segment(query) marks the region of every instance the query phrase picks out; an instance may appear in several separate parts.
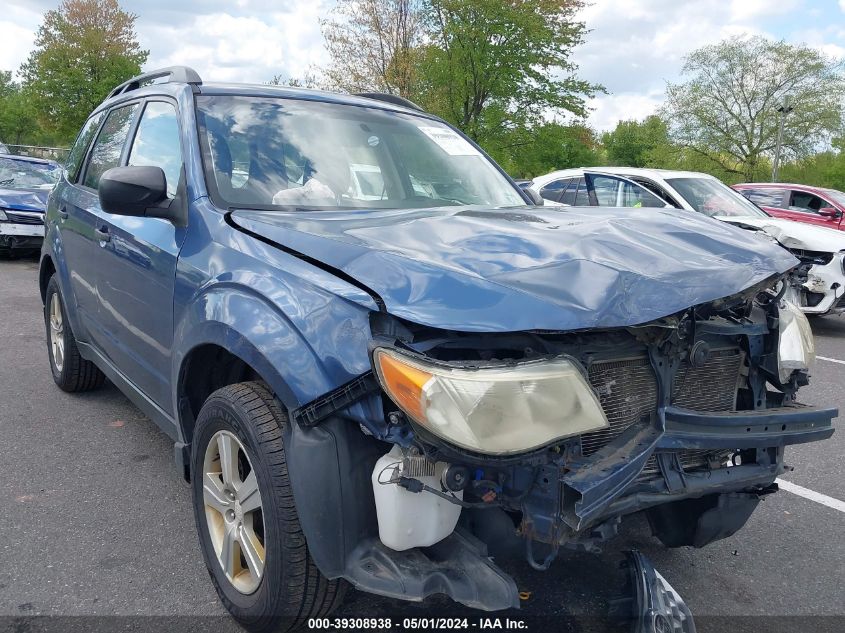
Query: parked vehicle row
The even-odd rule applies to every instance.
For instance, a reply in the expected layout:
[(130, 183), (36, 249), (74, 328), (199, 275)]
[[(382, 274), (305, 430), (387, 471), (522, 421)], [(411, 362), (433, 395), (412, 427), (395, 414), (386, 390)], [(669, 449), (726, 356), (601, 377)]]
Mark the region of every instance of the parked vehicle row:
[[(620, 520), (645, 511), (658, 538), (668, 547), (702, 546), (740, 530), (761, 498), (776, 491), (786, 446), (829, 438), (836, 410), (796, 404), (796, 394), (808, 381), (815, 352), (807, 317), (783, 296), (799, 260), (770, 239), (753, 239), (735, 224), (669, 209), (656, 196), (617, 177), (616, 189), (574, 173), (559, 195), (579, 197), (583, 177), (588, 199), (613, 204), (607, 208), (542, 208), (462, 133), (407, 101), (388, 95), (338, 95), (273, 86), (207, 84), (190, 68), (174, 67), (137, 77), (117, 87), (86, 121), (49, 202), (39, 275), (51, 370), (57, 386), (70, 392), (95, 389), (108, 377), (173, 439), (177, 464), (191, 481), (196, 524), (205, 562), (223, 604), (244, 625), (257, 631), (329, 613), (341, 602), (347, 582), (360, 590), (416, 602), (436, 592), (481, 610), (519, 607), (517, 584), (495, 561), (518, 555), (536, 569), (547, 569), (562, 548), (591, 548), (615, 536)], [(639, 564), (646, 604), (677, 604), (674, 589)], [(646, 608), (651, 624), (694, 631), (688, 611), (668, 609), (658, 617)]]
[(48, 194), (59, 180), (61, 173), (61, 166), (52, 161), (0, 153), (0, 255), (7, 255), (13, 252), (31, 252), (40, 250), (44, 234), (44, 217)]
[(664, 207), (697, 212), (771, 238), (795, 255), (803, 264), (789, 276), (789, 299), (809, 315), (839, 314), (845, 310), (845, 233), (827, 228), (773, 217), (713, 177), (702, 173), (620, 167), (600, 167), (557, 171), (534, 179), (530, 187), (545, 199), (555, 203), (577, 206)]

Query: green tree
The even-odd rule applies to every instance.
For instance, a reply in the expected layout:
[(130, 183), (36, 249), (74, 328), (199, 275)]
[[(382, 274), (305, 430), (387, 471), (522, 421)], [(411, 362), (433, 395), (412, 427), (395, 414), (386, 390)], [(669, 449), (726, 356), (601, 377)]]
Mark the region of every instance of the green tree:
[(513, 135), (513, 142), (505, 149), (493, 152), (493, 156), (512, 176), (522, 178), (532, 178), (558, 169), (595, 166), (603, 162), (601, 144), (595, 131), (584, 123), (574, 123), (566, 125), (555, 122), (548, 122), (527, 130), (516, 130)]
[(422, 56), (417, 101), (457, 126), (469, 136), (494, 153), (512, 140), (515, 131), (526, 130), (541, 124), (547, 113), (568, 112), (583, 117), (586, 113), (585, 99), (601, 88), (575, 77), (576, 66), (571, 58), (572, 49), (583, 40), (585, 25), (575, 20), (575, 14), (583, 5), (582, 0), (513, 0), (503, 3), (499, 0), (430, 0), (427, 12), (428, 43)]
[(841, 138), (835, 140), (832, 144), (832, 149), (790, 162), (782, 165), (780, 172), (782, 180), (786, 182), (793, 182), (831, 188), (845, 192), (845, 139)]
[(11, 71), (0, 71), (0, 140), (7, 144), (25, 144), (33, 140), (33, 136), (38, 128), (37, 122), (31, 108), (18, 83), (13, 80)]
[(667, 125), (658, 115), (651, 115), (640, 121), (633, 120), (619, 121), (615, 129), (602, 135), (602, 143), (605, 149), (608, 161), (610, 165), (637, 167), (653, 166), (653, 161), (661, 158), (661, 152), (667, 149), (670, 144)]
[(667, 101), (662, 113), (669, 122), (671, 136), (681, 146), (705, 158), (717, 168), (747, 179), (759, 173), (761, 164), (775, 149), (779, 116), (777, 109), (788, 96), (794, 109), (785, 119), (782, 154), (786, 159), (807, 156), (820, 144), (828, 140), (842, 126), (842, 99), (845, 89), (841, 63), (827, 58), (814, 48), (773, 41), (758, 36), (746, 39), (734, 38), (696, 50), (686, 58), (683, 68), (684, 82), (667, 86)]
[(21, 68), (20, 73), (24, 81), (24, 91), (28, 96), (42, 126), (64, 142), (72, 140), (91, 110), (99, 104), (116, 85), (139, 73), (148, 56), (148, 51), (141, 49), (136, 37), (134, 27), (137, 16), (122, 10), (116, 0), (64, 0), (57, 9), (46, 12), (35, 39), (35, 48)]

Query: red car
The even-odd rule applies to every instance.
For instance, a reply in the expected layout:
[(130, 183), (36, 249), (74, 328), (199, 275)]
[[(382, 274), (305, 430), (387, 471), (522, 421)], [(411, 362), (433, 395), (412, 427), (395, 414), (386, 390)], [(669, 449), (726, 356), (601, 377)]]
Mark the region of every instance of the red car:
[(746, 183), (732, 186), (737, 191), (772, 215), (777, 217), (844, 230), (843, 215), (845, 215), (845, 193), (837, 190), (796, 184), (778, 183)]

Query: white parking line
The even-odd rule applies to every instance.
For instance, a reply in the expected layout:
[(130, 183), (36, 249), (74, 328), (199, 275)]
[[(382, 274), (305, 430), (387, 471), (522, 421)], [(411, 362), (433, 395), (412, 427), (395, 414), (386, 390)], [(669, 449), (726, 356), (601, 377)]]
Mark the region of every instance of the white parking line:
[(845, 365), (845, 361), (827, 357), (821, 356), (816, 356), (817, 359), (835, 363)]
[(779, 488), (839, 511), (845, 513), (845, 502), (803, 487), (780, 478), (776, 479)]

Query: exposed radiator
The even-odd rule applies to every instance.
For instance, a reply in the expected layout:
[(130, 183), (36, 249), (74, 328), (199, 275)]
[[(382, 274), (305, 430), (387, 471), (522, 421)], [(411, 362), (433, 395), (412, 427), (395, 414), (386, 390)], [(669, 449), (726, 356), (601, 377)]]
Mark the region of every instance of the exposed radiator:
[[(595, 453), (630, 426), (654, 414), (657, 407), (657, 381), (649, 360), (646, 356), (594, 362), (588, 370), (589, 381), (598, 394), (602, 406), (610, 424), (608, 428), (582, 436), (582, 450), (584, 455)], [(693, 367), (687, 363), (682, 364), (673, 382), (671, 404), (698, 411), (735, 411), (739, 378), (744, 354), (737, 348), (712, 350), (710, 356), (702, 367)], [(681, 452), (680, 459), (685, 468), (694, 468), (706, 464), (709, 451), (687, 450)], [(657, 472), (656, 459), (652, 456), (643, 472)]]

